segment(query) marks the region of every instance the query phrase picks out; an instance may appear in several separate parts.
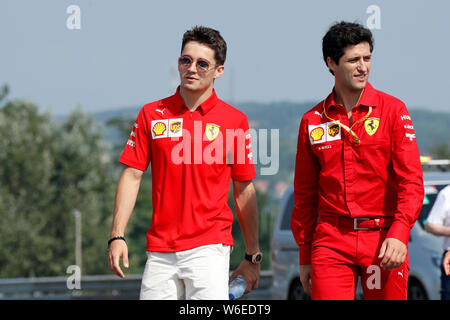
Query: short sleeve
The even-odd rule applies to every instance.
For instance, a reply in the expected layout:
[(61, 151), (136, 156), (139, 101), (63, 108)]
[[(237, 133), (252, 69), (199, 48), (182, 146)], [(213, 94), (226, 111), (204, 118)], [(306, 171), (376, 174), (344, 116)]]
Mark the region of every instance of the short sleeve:
[(429, 223), (444, 225), (444, 221), (446, 217), (450, 216), (450, 197), (449, 199), (450, 191), (450, 187), (446, 187), (439, 193), (433, 206), (427, 219), (427, 222), (431, 222)]
[(255, 171), (254, 166), (252, 149), (251, 132), (249, 128), (247, 117), (244, 116), (239, 126), (236, 130), (234, 136), (234, 149), (233, 162), (231, 168), (231, 178), (236, 181), (247, 181), (251, 180), (255, 178)]
[(138, 169), (142, 171), (146, 171), (150, 163), (151, 159), (151, 152), (148, 125), (150, 119), (147, 118), (144, 108), (142, 108), (133, 126), (129, 137), (125, 147), (119, 160), (119, 162), (128, 166)]

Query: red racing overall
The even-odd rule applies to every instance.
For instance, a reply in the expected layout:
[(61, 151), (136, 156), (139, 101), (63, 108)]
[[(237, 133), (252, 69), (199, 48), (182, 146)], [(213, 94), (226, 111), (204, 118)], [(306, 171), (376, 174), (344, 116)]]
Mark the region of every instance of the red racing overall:
[(351, 127), (344, 106), (335, 104), (334, 92), (303, 116), (299, 130), (294, 185), (295, 207), (292, 213), (291, 229), (300, 251), (300, 264), (311, 264), (311, 287), (313, 299), (354, 299), (357, 280), (360, 275), (365, 299), (407, 299), (408, 257), (398, 269), (388, 270), (380, 267), (379, 250), (385, 238), (395, 238), (408, 245), (409, 233), (417, 218), (422, 205), (424, 194), (421, 164), (412, 121), (403, 102), (374, 88), (368, 82), (359, 102), (352, 110), (353, 123)]

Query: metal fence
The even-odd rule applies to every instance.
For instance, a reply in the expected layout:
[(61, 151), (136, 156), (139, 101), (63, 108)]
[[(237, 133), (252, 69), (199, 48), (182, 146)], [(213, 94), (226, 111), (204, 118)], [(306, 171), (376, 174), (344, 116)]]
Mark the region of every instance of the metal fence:
[[(50, 300), (54, 299), (63, 300), (109, 300), (113, 299), (128, 300), (138, 299), (141, 283), (142, 275), (129, 275), (122, 279), (114, 275), (96, 275), (92, 276), (82, 276), (80, 282), (80, 289), (69, 289), (67, 277), (24, 278), (4, 279), (0, 279), (0, 299), (17, 300), (27, 300), (31, 299), (44, 300)], [(262, 300), (271, 299), (272, 271), (262, 271), (259, 283), (259, 288), (244, 296), (242, 299), (247, 300)]]

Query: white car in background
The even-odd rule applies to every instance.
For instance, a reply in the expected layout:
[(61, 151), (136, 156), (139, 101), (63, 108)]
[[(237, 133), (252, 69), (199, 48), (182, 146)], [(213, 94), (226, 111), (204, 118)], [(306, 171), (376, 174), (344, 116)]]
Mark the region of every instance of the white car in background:
[[(442, 237), (437, 237), (425, 231), (424, 224), (439, 191), (450, 183), (450, 172), (424, 172), (425, 196), (424, 203), (418, 219), (411, 231), (409, 242), (409, 252), (410, 270), (408, 282), (408, 300), (440, 300), (440, 267), (442, 255)], [(286, 191), (281, 201), (275, 223), (272, 246), (272, 267), (273, 271), (272, 298), (277, 299), (300, 300), (309, 299), (302, 288), (299, 278), (299, 256), (298, 247), (293, 237), (290, 227), (291, 215), (294, 205), (293, 186), (291, 185)], [(356, 299), (363, 299), (362, 287), (358, 284), (356, 291)]]

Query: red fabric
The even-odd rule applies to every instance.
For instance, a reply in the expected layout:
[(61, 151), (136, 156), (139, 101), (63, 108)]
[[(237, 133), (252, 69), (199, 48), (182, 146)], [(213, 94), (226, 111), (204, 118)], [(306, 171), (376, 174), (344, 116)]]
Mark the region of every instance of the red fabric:
[[(326, 99), (304, 114), (299, 130), (294, 183), (295, 206), (292, 213), (291, 228), (300, 250), (300, 264), (311, 264), (311, 244), (318, 216), (322, 214), (355, 217), (393, 217), (394, 220), (386, 236), (396, 238), (407, 245), (410, 231), (418, 216), (423, 202), (424, 191), (420, 159), (412, 122), (404, 103), (394, 97), (377, 90), (367, 83), (359, 104), (353, 108), (353, 130), (360, 139), (360, 145), (343, 129), (333, 124), (324, 114), (324, 105), (328, 116), (350, 127), (346, 109), (341, 105), (336, 105), (333, 91)], [(366, 114), (371, 106), (372, 112), (368, 119), (357, 123)]]
[(233, 245), (231, 231), (233, 215), (227, 203), (231, 178), (238, 181), (253, 180), (255, 173), (252, 157), (248, 121), (244, 114), (217, 98), (215, 92), (192, 113), (185, 106), (178, 89), (173, 96), (145, 105), (141, 110), (119, 161), (128, 166), (145, 171), (151, 162), (153, 212), (151, 226), (147, 233), (147, 251), (172, 252), (185, 250), (208, 244), (222, 243), (228, 245)]
[(337, 228), (321, 219), (318, 224), (312, 245), (311, 280), (312, 300), (354, 300), (357, 283), (359, 277), (365, 300), (406, 300), (409, 269), (409, 260), (407, 255), (404, 263), (399, 267), (392, 270), (383, 269), (379, 266), (381, 261), (378, 257), (381, 245), (386, 236), (387, 231), (383, 229), (375, 231), (355, 231)]

